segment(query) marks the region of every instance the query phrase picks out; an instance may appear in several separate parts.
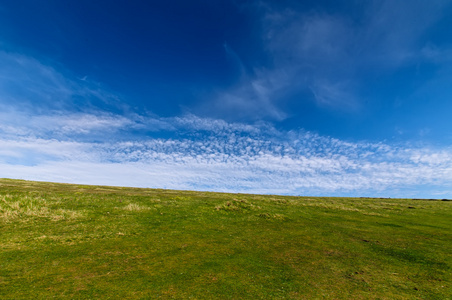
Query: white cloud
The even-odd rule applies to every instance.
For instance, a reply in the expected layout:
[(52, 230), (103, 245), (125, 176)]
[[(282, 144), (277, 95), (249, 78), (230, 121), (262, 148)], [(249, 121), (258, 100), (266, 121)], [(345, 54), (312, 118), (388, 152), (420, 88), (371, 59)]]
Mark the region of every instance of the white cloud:
[[(162, 120), (173, 131), (169, 139), (142, 137), (124, 141), (119, 140), (96, 142), (70, 141), (36, 138), (39, 134), (18, 138), (9, 137), (0, 140), (0, 177), (7, 177), (51, 181), (98, 184), (241, 192), (295, 194), (358, 194), (385, 193), (392, 196), (391, 191), (403, 187), (409, 187), (414, 195), (426, 189), (436, 193), (451, 189), (452, 175), (452, 149), (435, 150), (427, 148), (397, 147), (381, 143), (347, 142), (303, 131), (280, 132), (266, 123), (250, 125), (187, 116)], [(140, 124), (153, 124), (152, 120), (140, 117)], [(186, 135), (178, 136), (179, 127), (189, 131)], [(135, 119), (130, 119), (126, 127), (133, 128)], [(108, 128), (100, 126), (97, 130), (104, 131)], [(58, 125), (62, 120), (54, 120)]]
[(89, 137), (98, 134), (104, 135), (106, 137), (110, 136), (119, 130), (135, 127), (140, 127), (138, 120), (129, 119), (123, 116), (116, 115), (103, 112), (79, 113), (56, 111), (50, 114), (35, 114), (25, 111), (19, 111), (15, 108), (0, 105), (0, 132), (5, 136), (19, 136), (26, 137), (32, 135), (43, 138), (64, 138), (71, 139), (80, 136), (85, 136)]

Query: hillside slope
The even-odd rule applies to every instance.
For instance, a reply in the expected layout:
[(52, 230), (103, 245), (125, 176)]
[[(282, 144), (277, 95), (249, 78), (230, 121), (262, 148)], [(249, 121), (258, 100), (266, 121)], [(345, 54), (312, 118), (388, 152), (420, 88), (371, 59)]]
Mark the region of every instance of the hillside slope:
[(127, 299), (157, 298), (164, 299), (436, 299), (452, 299), (452, 202), (403, 199), (289, 197), (75, 185), (0, 179), (0, 299), (47, 298), (70, 299), (106, 299), (110, 298)]

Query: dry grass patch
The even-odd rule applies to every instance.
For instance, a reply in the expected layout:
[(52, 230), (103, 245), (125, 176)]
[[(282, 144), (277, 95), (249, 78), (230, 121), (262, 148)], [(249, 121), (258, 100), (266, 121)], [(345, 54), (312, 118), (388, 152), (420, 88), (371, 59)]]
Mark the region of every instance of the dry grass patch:
[(317, 201), (319, 202), (305, 202), (298, 205), (308, 207), (315, 207), (330, 210), (335, 210), (353, 212), (359, 213), (365, 215), (378, 216), (382, 216), (384, 217), (388, 215), (381, 213), (381, 207), (375, 206), (371, 208), (362, 206), (358, 203), (352, 203), (330, 202), (323, 202)]
[(216, 210), (233, 211), (240, 212), (238, 211), (259, 209), (260, 207), (254, 205), (248, 201), (243, 199), (233, 199), (232, 201), (228, 201), (225, 203), (221, 205), (215, 207)]
[(270, 219), (281, 220), (279, 221), (288, 219), (285, 215), (281, 214), (275, 214), (265, 213), (261, 213), (257, 216), (264, 219)]
[(68, 219), (74, 219), (80, 217), (80, 213), (72, 210), (59, 208), (51, 208), (51, 204), (55, 204), (40, 196), (36, 195), (15, 196), (7, 194), (0, 196), (0, 220), (7, 222), (20, 220), (21, 221), (26, 221), (32, 218), (48, 218), (53, 221)]
[(149, 210), (150, 208), (146, 206), (142, 206), (138, 204), (134, 203), (131, 203), (126, 206), (122, 208), (125, 210), (130, 211), (140, 211)]

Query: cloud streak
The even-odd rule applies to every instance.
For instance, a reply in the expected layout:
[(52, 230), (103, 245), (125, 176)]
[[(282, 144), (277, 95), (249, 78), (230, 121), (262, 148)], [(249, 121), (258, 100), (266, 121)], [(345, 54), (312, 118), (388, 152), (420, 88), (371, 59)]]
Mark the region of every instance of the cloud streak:
[[(372, 1), (356, 4), (339, 4), (347, 7), (347, 13), (339, 10), (332, 12), (313, 7), (306, 9), (300, 5), (284, 6), (266, 1), (259, 1), (245, 5), (250, 12), (260, 11), (261, 37), (264, 51), (270, 63), (248, 66), (249, 72), (242, 73), (238, 84), (219, 93), (213, 106), (222, 109), (225, 115), (249, 114), (280, 121), (290, 117), (290, 112), (284, 111), (282, 103), (289, 101), (313, 102), (321, 109), (331, 109), (349, 113), (359, 113), (368, 100), (362, 92), (367, 86), (369, 77), (373, 78), (393, 73), (409, 65), (415, 65), (426, 61), (438, 65), (440, 57), (449, 57), (450, 49), (435, 45), (425, 39), (426, 32), (442, 18), (445, 10), (450, 7), (450, 1), (436, 0), (430, 3), (419, 1), (412, 3), (398, 1)], [(228, 52), (232, 51), (230, 46)]]
[(98, 83), (90, 81), (86, 79), (69, 79), (75, 76), (65, 75), (62, 71), (55, 68), (32, 57), (23, 54), (12, 52), (0, 51), (0, 104), (3, 103), (2, 111), (5, 111), (6, 104), (20, 106), (22, 110), (28, 110), (37, 113), (50, 110), (73, 110), (77, 108), (80, 110), (86, 110), (101, 106), (113, 108), (118, 105), (118, 97), (114, 94), (107, 91), (105, 87), (101, 87)]

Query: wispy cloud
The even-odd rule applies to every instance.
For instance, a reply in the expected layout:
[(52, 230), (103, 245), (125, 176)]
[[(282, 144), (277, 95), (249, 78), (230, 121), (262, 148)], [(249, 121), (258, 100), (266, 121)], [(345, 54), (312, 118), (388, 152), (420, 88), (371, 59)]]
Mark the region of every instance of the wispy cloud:
[(5, 110), (7, 106), (19, 106), (23, 110), (33, 110), (37, 112), (52, 110), (68, 110), (81, 109), (86, 110), (100, 106), (108, 106), (113, 107), (118, 105), (118, 97), (113, 93), (109, 93), (105, 87), (101, 87), (98, 83), (85, 80), (74, 79), (74, 76), (64, 74), (64, 71), (56, 69), (47, 63), (44, 63), (30, 56), (18, 53), (4, 51), (0, 50), (0, 102)]
[(247, 114), (265, 116), (281, 121), (291, 115), (282, 108), (281, 102), (287, 101), (286, 97), (293, 97), (292, 101), (314, 101), (320, 108), (330, 108), (345, 112), (358, 113), (367, 99), (360, 93), (367, 81), (362, 77), (392, 73), (404, 66), (427, 60), (436, 64), (449, 50), (425, 40), (425, 33), (443, 17), (444, 8), (450, 7), (450, 1), (434, 0), (433, 2), (379, 1), (372, 1), (356, 4), (347, 2), (348, 14), (339, 10), (332, 12), (313, 7), (307, 10), (300, 5), (283, 6), (266, 1), (257, 1), (250, 6), (253, 12), (260, 11), (263, 49), (270, 62), (266, 65), (247, 66), (250, 71), (242, 75), (237, 85), (220, 93), (217, 100), (214, 104), (230, 114)]
[(54, 111), (51, 115), (41, 114), (33, 114), (29, 112), (20, 112), (11, 108), (0, 106), (3, 110), (0, 113), (0, 117), (2, 120), (2, 127), (0, 127), (0, 133), (7, 135), (24, 136), (35, 135), (46, 138), (50, 137), (57, 138), (69, 138), (73, 139), (79, 136), (91, 136), (96, 134), (115, 133), (122, 128), (126, 128), (134, 125), (139, 126), (135, 122), (125, 117), (119, 115), (115, 115), (103, 112), (93, 113), (76, 113), (68, 111)]

